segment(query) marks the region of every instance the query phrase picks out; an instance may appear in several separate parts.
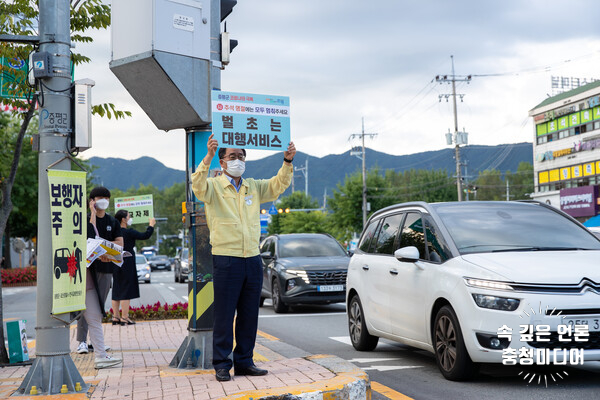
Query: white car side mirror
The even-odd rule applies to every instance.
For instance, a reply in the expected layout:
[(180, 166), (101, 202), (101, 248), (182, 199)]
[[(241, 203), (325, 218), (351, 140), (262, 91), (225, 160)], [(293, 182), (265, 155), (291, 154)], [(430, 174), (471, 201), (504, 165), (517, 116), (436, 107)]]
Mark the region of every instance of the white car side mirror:
[(407, 262), (414, 263), (419, 260), (419, 252), (417, 248), (413, 246), (409, 246), (398, 249), (394, 253), (395, 258), (402, 262)]

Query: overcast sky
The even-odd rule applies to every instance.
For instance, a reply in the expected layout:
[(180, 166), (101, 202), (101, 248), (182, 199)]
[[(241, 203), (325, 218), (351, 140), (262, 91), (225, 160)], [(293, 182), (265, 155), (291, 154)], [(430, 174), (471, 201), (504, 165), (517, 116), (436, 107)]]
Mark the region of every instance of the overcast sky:
[[(379, 134), (374, 140), (367, 140), (367, 147), (396, 155), (446, 148), (444, 133), (453, 127), (452, 102), (438, 101), (438, 95), (452, 92), (450, 85), (435, 83), (434, 76), (451, 74), (450, 55), (454, 55), (456, 75), (474, 75), (470, 84), (459, 83), (457, 92), (465, 95), (464, 102), (458, 104), (458, 124), (468, 132), (470, 144), (492, 145), (533, 140), (533, 126), (527, 112), (552, 93), (551, 75), (600, 79), (600, 30), (598, 26), (598, 3), (593, 0), (502, 0), (427, 0), (417, 1), (395, 0), (240, 0), (227, 20), (227, 29), (239, 44), (232, 54), (231, 64), (222, 72), (222, 90), (289, 96), (291, 105), (291, 136), (299, 150), (316, 157), (347, 151), (355, 143), (348, 140), (349, 135), (361, 131), (361, 117), (365, 118), (365, 132)], [(96, 81), (93, 103), (112, 102), (120, 109), (131, 110), (133, 117), (117, 121), (93, 117), (93, 148), (81, 154), (85, 159), (93, 156), (132, 159), (150, 155), (172, 168), (185, 169), (185, 143), (183, 130), (167, 132), (158, 130), (108, 68), (110, 57), (110, 32), (96, 32), (94, 44), (79, 45), (77, 50), (93, 58), (93, 64), (76, 68), (76, 79), (90, 78)], [(251, 151), (248, 158), (255, 160), (271, 153)]]

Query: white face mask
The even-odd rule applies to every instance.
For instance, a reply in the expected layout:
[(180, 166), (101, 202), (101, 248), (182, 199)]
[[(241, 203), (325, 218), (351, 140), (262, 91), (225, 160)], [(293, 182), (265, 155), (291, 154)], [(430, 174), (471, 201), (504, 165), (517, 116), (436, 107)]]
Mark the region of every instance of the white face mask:
[(132, 224), (132, 219), (131, 218), (127, 220), (127, 226), (131, 226)]
[(109, 206), (109, 200), (107, 199), (101, 199), (97, 201), (95, 203), (98, 209), (102, 210), (106, 210)]
[(245, 171), (245, 162), (240, 160), (235, 160), (231, 161), (227, 161), (227, 167), (226, 172), (232, 176), (235, 177), (240, 177)]

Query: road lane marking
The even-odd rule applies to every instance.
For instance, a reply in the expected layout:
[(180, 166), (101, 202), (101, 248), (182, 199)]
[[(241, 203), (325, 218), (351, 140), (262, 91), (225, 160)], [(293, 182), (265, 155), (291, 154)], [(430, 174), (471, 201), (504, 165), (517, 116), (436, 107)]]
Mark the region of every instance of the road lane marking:
[(165, 285), (165, 284), (161, 282), (162, 283), (158, 283), (163, 286)]
[(188, 299), (188, 296), (182, 296), (183, 299), (187, 301), (188, 301), (189, 297)]
[(175, 289), (176, 288), (170, 286), (168, 287), (169, 289), (174, 291)]
[(414, 400), (414, 399), (392, 389), (375, 381), (371, 381), (371, 389), (384, 396), (390, 399), (395, 400)]
[(257, 334), (260, 336), (272, 341), (278, 341), (281, 340), (273, 336), (259, 330), (258, 329)]
[(416, 368), (420, 368), (423, 366), (372, 366), (368, 367), (362, 367), (361, 369), (366, 371), (369, 370), (376, 370), (382, 372), (395, 370), (408, 369)]
[(355, 358), (347, 361), (354, 363), (374, 363), (386, 361), (392, 361), (399, 360), (402, 358)]
[(352, 344), (351, 340), (349, 336), (341, 336), (337, 337), (330, 337), (328, 338), (345, 344), (352, 345)]
[(275, 318), (275, 317), (279, 318), (292, 317), (296, 318), (301, 317), (309, 317), (325, 316), (344, 315), (346, 314), (345, 310), (340, 312), (331, 313), (327, 313), (301, 314), (283, 314), (263, 315), (259, 315), (259, 318)]

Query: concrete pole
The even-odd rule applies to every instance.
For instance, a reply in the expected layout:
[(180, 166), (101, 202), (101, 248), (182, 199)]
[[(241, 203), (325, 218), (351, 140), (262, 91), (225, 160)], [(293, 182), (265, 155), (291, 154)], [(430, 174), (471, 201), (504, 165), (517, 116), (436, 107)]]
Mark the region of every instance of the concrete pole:
[(308, 198), (308, 156), (305, 162), (305, 168), (304, 172), (305, 178), (305, 193)]
[[(75, 393), (76, 382), (82, 386), (79, 392), (86, 392), (88, 388), (75, 366), (70, 356), (69, 335), (69, 315), (52, 318), (52, 242), (49, 189), (47, 167), (65, 156), (71, 128), (71, 117), (70, 28), (70, 0), (39, 0), (39, 10), (40, 51), (50, 53), (52, 78), (43, 78), (43, 102), (40, 106), (38, 189), (38, 257), (36, 333), (36, 357), (17, 393), (29, 395), (32, 387), (36, 386), (39, 394), (60, 394), (61, 386), (66, 385), (68, 393)], [(70, 159), (65, 159), (53, 167), (54, 169), (70, 170)], [(59, 122), (59, 117), (64, 123)]]
[(456, 80), (454, 66), (453, 56), (451, 56), (452, 62), (452, 89), (453, 105), (454, 121), (455, 129), (454, 133), (455, 147), (456, 171), (457, 181), (457, 185), (458, 201), (462, 201), (462, 184), (460, 166), (460, 148), (458, 142), (458, 130), (457, 113), (456, 90), (456, 86), (455, 84)]
[(367, 198), (366, 175), (366, 160), (365, 141), (364, 120), (364, 116), (362, 119), (362, 132), (361, 136), (362, 140), (362, 202), (363, 230), (366, 225), (367, 217)]

